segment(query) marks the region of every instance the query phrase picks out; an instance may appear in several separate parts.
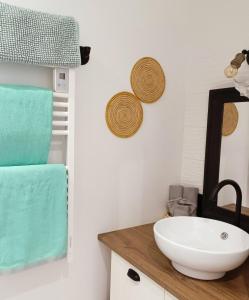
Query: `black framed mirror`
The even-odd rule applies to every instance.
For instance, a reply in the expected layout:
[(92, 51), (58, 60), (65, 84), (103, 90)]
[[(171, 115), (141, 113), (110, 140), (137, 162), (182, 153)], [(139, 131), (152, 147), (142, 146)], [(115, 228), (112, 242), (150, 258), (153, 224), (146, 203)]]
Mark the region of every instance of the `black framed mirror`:
[[(249, 142), (249, 98), (240, 96), (239, 92), (234, 88), (226, 88), (222, 89), (211, 90), (209, 94), (209, 103), (207, 129), (206, 142), (205, 164), (204, 171), (203, 197), (199, 211), (200, 216), (211, 218), (227, 222), (232, 224), (234, 219), (234, 212), (228, 209), (228, 204), (234, 202), (236, 197), (234, 193), (230, 191), (224, 192), (221, 196), (221, 200), (217, 197), (215, 201), (211, 201), (211, 194), (219, 182), (224, 179), (231, 179), (236, 181), (241, 186), (243, 186), (248, 183), (248, 191), (249, 189), (249, 143), (241, 144), (248, 138)], [(224, 126), (223, 122), (224, 108), (228, 104), (233, 105), (235, 110), (235, 118), (237, 109), (237, 114), (238, 120), (230, 123), (234, 123), (230, 131), (224, 133)], [(240, 227), (249, 233), (249, 216), (242, 213)], [(243, 187), (242, 188), (244, 199), (243, 203), (249, 201), (249, 195), (247, 198), (247, 186), (243, 192)], [(235, 128), (241, 126), (242, 122), (248, 131), (248, 136), (245, 130)], [(244, 118), (240, 120), (239, 110)], [(243, 175), (242, 169), (246, 170), (247, 174)], [(242, 160), (242, 151), (245, 156), (245, 160)], [(240, 133), (243, 132), (245, 139)], [(248, 125), (247, 123), (247, 115), (248, 117)], [(232, 199), (226, 199), (230, 197)], [(234, 132), (237, 130), (236, 134)]]

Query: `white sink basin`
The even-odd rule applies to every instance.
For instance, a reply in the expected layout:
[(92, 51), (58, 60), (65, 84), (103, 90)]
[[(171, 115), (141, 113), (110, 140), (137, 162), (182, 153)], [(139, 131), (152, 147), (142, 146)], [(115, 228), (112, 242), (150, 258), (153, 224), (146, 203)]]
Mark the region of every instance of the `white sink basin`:
[(179, 217), (166, 218), (159, 221), (154, 225), (154, 234), (156, 242), (159, 248), (171, 261), (174, 268), (185, 275), (195, 278), (205, 280), (211, 280), (223, 277), (227, 271), (234, 269), (241, 265), (247, 258), (249, 254), (249, 235), (244, 231), (232, 225), (223, 222), (210, 219), (195, 217)]

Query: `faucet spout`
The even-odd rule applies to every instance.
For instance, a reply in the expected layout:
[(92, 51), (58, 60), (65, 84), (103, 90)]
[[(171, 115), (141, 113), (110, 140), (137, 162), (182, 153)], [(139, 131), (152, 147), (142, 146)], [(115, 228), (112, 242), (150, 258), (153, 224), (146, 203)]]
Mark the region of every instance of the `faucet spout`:
[(234, 225), (239, 227), (240, 225), (241, 212), (242, 200), (242, 192), (240, 187), (237, 182), (233, 181), (234, 180), (226, 179), (228, 180), (224, 180), (219, 183), (218, 184), (215, 188), (211, 194), (210, 200), (214, 202), (219, 192), (224, 186), (229, 185), (233, 186), (236, 192), (236, 208), (234, 220)]

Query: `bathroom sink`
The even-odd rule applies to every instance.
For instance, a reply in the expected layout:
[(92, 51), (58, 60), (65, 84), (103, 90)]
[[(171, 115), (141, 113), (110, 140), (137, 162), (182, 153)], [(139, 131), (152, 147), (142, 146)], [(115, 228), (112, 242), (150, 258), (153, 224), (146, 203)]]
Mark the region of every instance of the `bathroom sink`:
[(162, 253), (170, 259), (174, 268), (185, 275), (195, 278), (205, 280), (213, 280), (223, 277), (227, 271), (234, 269), (241, 265), (247, 258), (249, 254), (249, 234), (237, 227), (220, 221), (197, 217), (180, 217), (171, 217), (163, 219), (155, 223), (154, 228), (154, 235), (157, 244)]

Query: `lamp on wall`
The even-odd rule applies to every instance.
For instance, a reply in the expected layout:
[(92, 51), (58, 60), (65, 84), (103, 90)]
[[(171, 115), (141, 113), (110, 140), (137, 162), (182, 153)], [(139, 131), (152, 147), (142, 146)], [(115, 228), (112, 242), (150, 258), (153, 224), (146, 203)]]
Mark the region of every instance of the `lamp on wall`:
[[(249, 98), (249, 76), (248, 72), (249, 64), (249, 52), (248, 50), (244, 50), (241, 52), (236, 54), (236, 55), (232, 61), (231, 61), (229, 66), (225, 68), (224, 73), (227, 78), (231, 78), (233, 79), (235, 84), (235, 88), (239, 91), (241, 96), (245, 96)], [(242, 73), (238, 74), (238, 71), (242, 64), (245, 60), (247, 61), (246, 68), (245, 72), (240, 72)]]
[(240, 53), (236, 54), (235, 58), (231, 61), (229, 66), (225, 68), (224, 73), (225, 74), (227, 78), (233, 78), (237, 75), (238, 71), (238, 70), (241, 66), (241, 65), (245, 60), (248, 53), (248, 51), (246, 50), (244, 50)]

